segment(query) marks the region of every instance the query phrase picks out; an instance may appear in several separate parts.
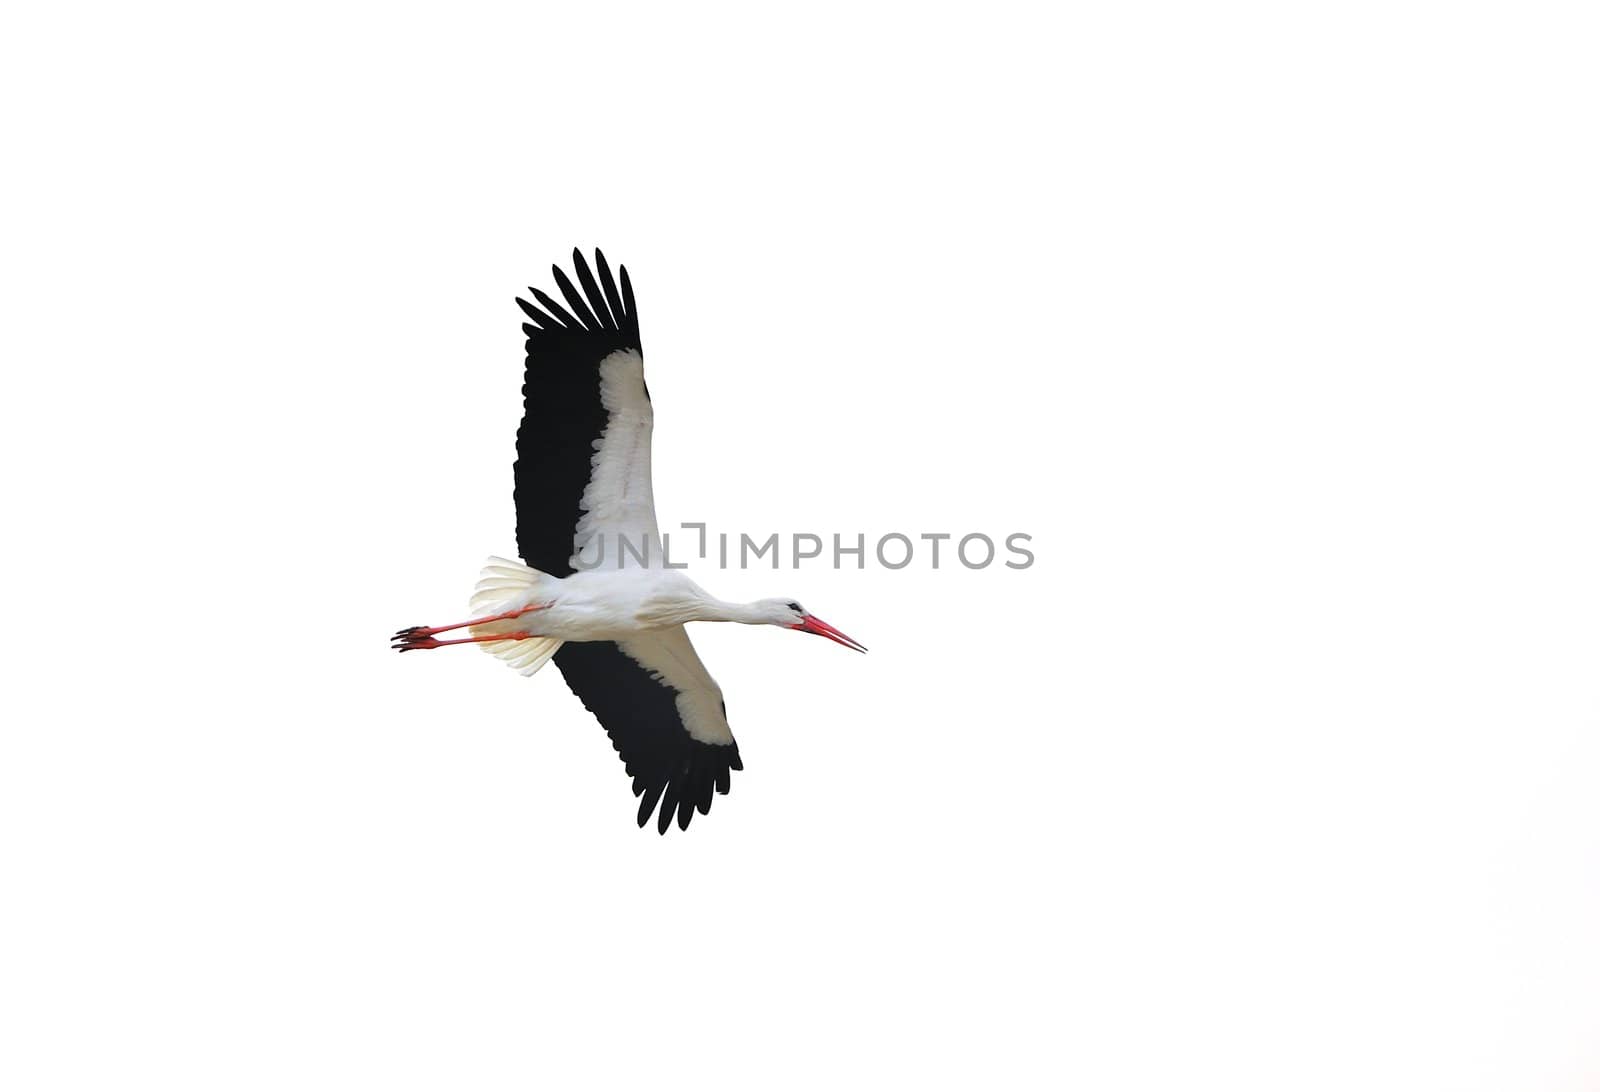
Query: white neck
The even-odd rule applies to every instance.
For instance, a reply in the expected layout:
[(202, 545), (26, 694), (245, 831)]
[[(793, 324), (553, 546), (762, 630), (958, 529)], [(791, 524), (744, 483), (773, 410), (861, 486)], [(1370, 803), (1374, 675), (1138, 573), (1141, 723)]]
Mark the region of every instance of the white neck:
[(711, 598), (699, 603), (693, 620), (735, 622), (746, 624), (766, 624), (770, 621), (760, 603), (734, 603)]
[(738, 622), (745, 624), (769, 624), (774, 621), (769, 604), (765, 606), (760, 602), (734, 603), (722, 601), (695, 586), (672, 595), (655, 599), (641, 614), (641, 620), (651, 625), (673, 625), (696, 621)]

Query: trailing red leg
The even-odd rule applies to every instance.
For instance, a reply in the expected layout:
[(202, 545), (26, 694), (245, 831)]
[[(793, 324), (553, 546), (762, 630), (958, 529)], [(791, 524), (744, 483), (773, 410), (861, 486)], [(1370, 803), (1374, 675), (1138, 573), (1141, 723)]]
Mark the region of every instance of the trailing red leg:
[(410, 627), (397, 632), (392, 639), (399, 639), (410, 635), (426, 637), (466, 627), (514, 619), (530, 612), (546, 609), (547, 605), (533, 605), (515, 610), (440, 627)]
[(441, 630), (428, 631), (422, 627), (416, 627), (412, 630), (401, 631), (392, 639), (396, 641), (391, 647), (401, 652), (415, 650), (440, 648), (444, 646), (474, 643), (487, 643), (499, 641), (514, 641), (530, 639), (533, 635), (526, 631), (519, 631), (447, 640), (437, 640), (430, 634)]

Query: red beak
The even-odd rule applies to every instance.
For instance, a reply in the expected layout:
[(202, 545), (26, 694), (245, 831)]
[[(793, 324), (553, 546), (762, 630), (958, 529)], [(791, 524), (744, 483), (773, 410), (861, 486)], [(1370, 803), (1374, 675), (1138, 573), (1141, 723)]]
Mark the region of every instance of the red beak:
[(851, 649), (865, 653), (867, 648), (813, 615), (806, 614), (801, 622), (789, 628), (824, 636)]

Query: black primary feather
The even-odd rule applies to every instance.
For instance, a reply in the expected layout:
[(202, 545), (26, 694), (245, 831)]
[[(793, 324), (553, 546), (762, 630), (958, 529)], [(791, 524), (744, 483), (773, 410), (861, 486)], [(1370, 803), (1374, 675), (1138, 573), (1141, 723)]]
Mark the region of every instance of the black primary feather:
[(596, 250), (596, 265), (600, 281), (604, 291), (604, 296), (616, 321), (615, 328), (619, 330), (625, 328), (627, 315), (610, 270), (602, 253)]
[(592, 332), (599, 332), (603, 329), (601, 324), (567, 276), (558, 266), (552, 266), (552, 272), (560, 290), (584, 328)]
[(576, 275), (589, 300), (600, 327), (606, 330), (616, 331), (618, 327), (600, 290), (581, 252), (575, 248), (573, 252), (573, 258)]

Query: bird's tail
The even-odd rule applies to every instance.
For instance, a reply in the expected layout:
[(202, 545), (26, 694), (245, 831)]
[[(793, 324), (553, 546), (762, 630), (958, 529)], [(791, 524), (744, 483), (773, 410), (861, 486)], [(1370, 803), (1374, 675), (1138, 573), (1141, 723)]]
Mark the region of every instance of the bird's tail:
[[(482, 570), (470, 603), (473, 614), (479, 616), (515, 610), (537, 603), (556, 578), (516, 561), (491, 556)], [(557, 638), (532, 637), (527, 639), (484, 642), (480, 647), (503, 660), (526, 676), (532, 675), (548, 662), (563, 642)], [(526, 629), (538, 616), (536, 612), (516, 618), (470, 627), (475, 637)]]

